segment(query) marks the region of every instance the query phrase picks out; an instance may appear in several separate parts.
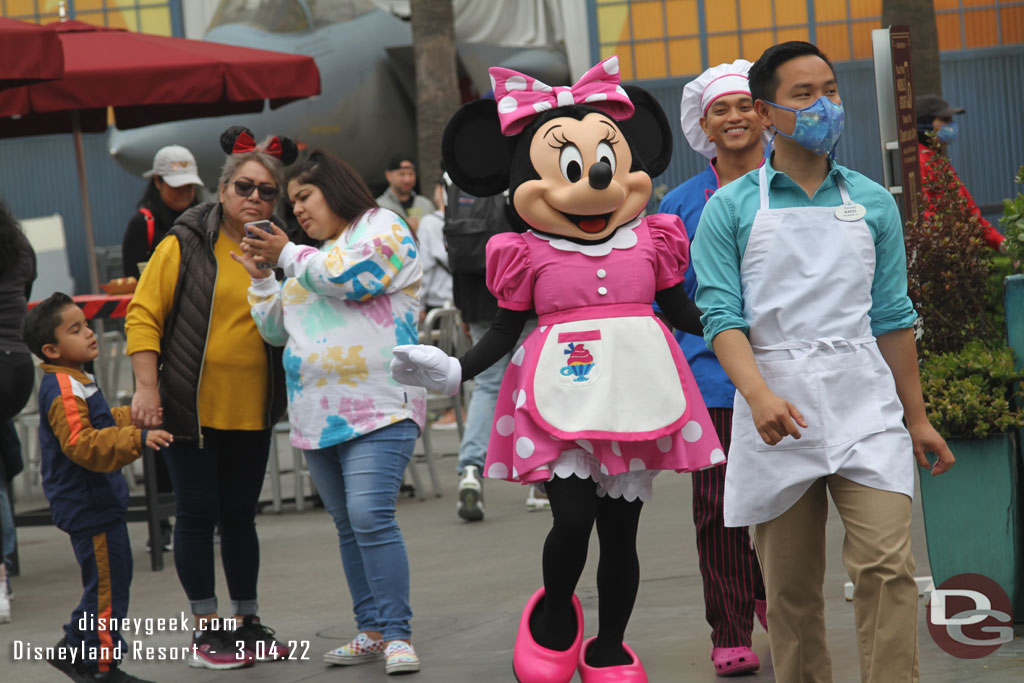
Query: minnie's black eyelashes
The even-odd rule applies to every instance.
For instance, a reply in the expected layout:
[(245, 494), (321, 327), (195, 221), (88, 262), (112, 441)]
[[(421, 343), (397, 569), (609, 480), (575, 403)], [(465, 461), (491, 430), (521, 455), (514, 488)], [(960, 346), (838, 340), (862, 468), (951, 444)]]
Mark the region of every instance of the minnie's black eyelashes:
[(575, 144), (563, 136), (565, 135), (555, 131), (552, 136), (554, 141), (559, 144), (554, 144), (548, 143), (550, 147), (560, 150), (567, 146)]

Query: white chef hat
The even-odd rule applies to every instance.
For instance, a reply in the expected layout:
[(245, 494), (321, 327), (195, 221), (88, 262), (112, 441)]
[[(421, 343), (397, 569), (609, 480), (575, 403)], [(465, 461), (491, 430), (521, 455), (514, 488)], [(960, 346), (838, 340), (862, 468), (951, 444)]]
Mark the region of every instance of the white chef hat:
[(708, 140), (699, 122), (713, 102), (721, 96), (740, 93), (751, 94), (747, 75), (752, 63), (743, 59), (739, 59), (730, 64), (726, 63), (709, 68), (695, 79), (685, 85), (681, 101), (681, 124), (684, 135), (693, 149), (708, 158), (713, 158), (716, 154), (715, 145)]

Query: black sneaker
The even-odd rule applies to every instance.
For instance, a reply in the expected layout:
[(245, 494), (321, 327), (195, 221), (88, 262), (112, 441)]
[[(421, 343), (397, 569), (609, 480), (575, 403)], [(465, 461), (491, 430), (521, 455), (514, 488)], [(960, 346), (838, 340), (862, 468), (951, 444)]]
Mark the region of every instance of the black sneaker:
[(70, 650), (65, 636), (58, 641), (54, 647), (54, 653), (53, 657), (46, 660), (49, 664), (69, 677), (69, 678), (77, 683), (84, 683), (88, 680), (83, 672), (79, 671), (72, 662)]
[(274, 637), (276, 631), (261, 624), (259, 617), (253, 615), (243, 616), (242, 625), (235, 629), (232, 635), (233, 640), (244, 643), (243, 647), (254, 654), (256, 661), (272, 661), (286, 659), (291, 651), (290, 647), (280, 642)]
[(154, 683), (151, 681), (141, 679), (125, 672), (115, 665), (108, 672), (92, 672), (72, 663), (68, 645), (65, 636), (56, 645), (53, 659), (46, 659), (49, 664), (63, 673), (77, 683), (91, 683), (95, 682), (112, 683)]
[(460, 518), (470, 522), (483, 520), (485, 515), (482, 490), (482, 483), (479, 478), (478, 466), (466, 465), (458, 486), (458, 496), (457, 511)]
[(188, 662), (190, 667), (223, 670), (241, 668), (253, 665), (254, 661), (253, 653), (243, 648), (238, 647), (232, 631), (218, 630), (195, 630), (192, 635), (191, 652)]
[(92, 674), (84, 680), (107, 683), (154, 683), (154, 682), (136, 677), (122, 670), (118, 667), (114, 667), (109, 672)]

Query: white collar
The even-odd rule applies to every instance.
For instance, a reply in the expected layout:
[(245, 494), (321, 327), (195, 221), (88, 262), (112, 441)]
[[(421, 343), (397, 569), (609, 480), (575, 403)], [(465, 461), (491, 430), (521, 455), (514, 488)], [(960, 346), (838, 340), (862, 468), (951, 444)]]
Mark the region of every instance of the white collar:
[(531, 230), (530, 231), (534, 236), (548, 242), (552, 248), (562, 251), (579, 253), (592, 257), (599, 257), (608, 255), (614, 249), (625, 250), (633, 247), (639, 242), (634, 230), (642, 222), (639, 217), (632, 221), (619, 227), (610, 239), (600, 243), (591, 243), (583, 244), (559, 237), (554, 237)]

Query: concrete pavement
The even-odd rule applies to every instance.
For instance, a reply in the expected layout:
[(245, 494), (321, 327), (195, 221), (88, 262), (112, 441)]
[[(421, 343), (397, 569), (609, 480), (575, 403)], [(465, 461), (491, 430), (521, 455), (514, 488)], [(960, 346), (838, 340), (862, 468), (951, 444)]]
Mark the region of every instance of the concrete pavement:
[[(550, 514), (526, 512), (524, 487), (496, 481), (485, 484), (486, 521), (469, 525), (456, 518), (454, 457), (439, 461), (445, 496), (423, 501), (402, 497), (397, 508), (411, 563), (414, 643), (423, 662), (422, 671), (408, 679), (427, 683), (512, 682), (511, 658), (519, 615), (525, 600), (540, 583), (540, 553)], [(297, 661), (260, 664), (250, 669), (222, 672), (190, 669), (183, 662), (125, 659), (124, 669), (141, 677), (161, 682), (363, 682), (388, 680), (381, 661), (349, 668), (325, 666), (321, 655), (354, 636), (350, 599), (341, 569), (334, 527), (323, 509), (308, 507), (302, 513), (287, 505), (283, 514), (264, 513), (256, 519), (261, 540), (260, 613), (265, 623), (277, 630), (279, 639), (300, 641)], [(652, 682), (688, 681), (707, 683), (717, 680), (710, 661), (710, 628), (706, 625), (690, 509), (690, 477), (663, 473), (655, 482), (655, 499), (645, 507), (639, 537), (642, 583), (627, 639), (642, 659)], [(0, 627), (0, 680), (25, 683), (68, 680), (43, 661), (13, 661), (15, 643), (50, 646), (61, 637), (60, 627), (80, 597), (78, 570), (66, 535), (49, 526), (19, 529), (22, 575), (14, 580), (13, 621)], [(921, 680), (947, 683), (986, 681), (1008, 683), (1024, 680), (1024, 632), (1018, 627), (1016, 640), (984, 659), (962, 661), (940, 651), (927, 633), (923, 598), (919, 612)], [(833, 507), (828, 524), (827, 614), (835, 682), (859, 681), (852, 605), (843, 599), (843, 583), (848, 580), (840, 561), (842, 526)], [(168, 569), (150, 572), (143, 524), (129, 524), (136, 564), (129, 617), (177, 617), (188, 606), (168, 555)], [(583, 604), (588, 635), (594, 634), (598, 610), (595, 582), (596, 538), (578, 593)], [(147, 647), (180, 648), (189, 644), (188, 632), (162, 631), (152, 635), (125, 633), (126, 638)], [(759, 673), (739, 679), (759, 683), (773, 680), (766, 634), (756, 625), (753, 646), (763, 663)], [(914, 544), (919, 576), (929, 573), (919, 504), (915, 504)], [(454, 434), (435, 432), (435, 447), (454, 451)], [(222, 605), (227, 605), (226, 589), (218, 567), (218, 592)], [(422, 481), (429, 481), (421, 463)]]

